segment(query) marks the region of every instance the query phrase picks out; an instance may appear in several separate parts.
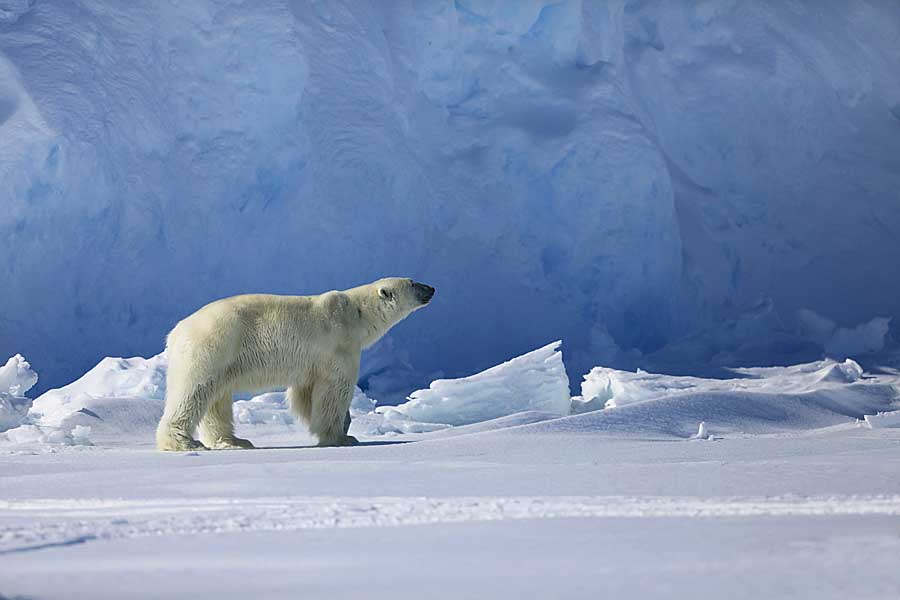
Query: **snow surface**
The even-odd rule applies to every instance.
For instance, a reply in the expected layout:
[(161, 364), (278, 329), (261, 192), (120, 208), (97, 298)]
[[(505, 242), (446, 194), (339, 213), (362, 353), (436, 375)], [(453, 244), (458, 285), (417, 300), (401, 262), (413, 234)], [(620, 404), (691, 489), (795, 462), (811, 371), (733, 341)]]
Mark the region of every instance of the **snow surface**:
[[(548, 390), (566, 389), (558, 341), (469, 378), (438, 382), (414, 395), (416, 409), (402, 416), (408, 430), (384, 428), (384, 420), (407, 405), (377, 413), (374, 401), (357, 390), (351, 410), (360, 447), (316, 448), (310, 435), (290, 417), (281, 391), (234, 402), (238, 435), (254, 440), (259, 450), (160, 453), (153, 450), (153, 431), (162, 406), (165, 358), (105, 359), (75, 383), (37, 398), (23, 425), (0, 434), (0, 591), (5, 597), (138, 598), (215, 593), (220, 598), (366, 595), (371, 598), (470, 597), (674, 597), (702, 582), (706, 595), (742, 598), (886, 598), (900, 595), (900, 427), (900, 372), (866, 373), (855, 361), (824, 361), (791, 367), (739, 369), (727, 380), (631, 373), (595, 367), (584, 379), (587, 403), (614, 400), (609, 408), (579, 413), (580, 397), (567, 412)], [(461, 426), (414, 421), (412, 415), (440, 422), (453, 406), (470, 421), (479, 413), (487, 419)], [(554, 412), (525, 410), (493, 419), (488, 414), (545, 404), (550, 397)], [(34, 376), (18, 356), (10, 364), (30, 382)]]
[[(423, 279), (439, 289), (432, 307), (403, 324), (366, 358), (361, 383), (370, 396), (398, 401), (436, 377), (463, 377), (562, 336), (572, 381), (596, 364), (631, 369), (677, 363), (685, 373), (701, 365), (790, 364), (882, 345), (887, 319), (900, 314), (900, 280), (893, 275), (900, 258), (900, 78), (900, 9), (896, 2), (589, 2), (461, 0), (457, 2), (134, 2), (1, 0), (0, 5), (0, 324), (0, 356), (22, 351), (42, 371), (41, 390), (71, 381), (105, 355), (155, 355), (172, 324), (210, 300), (239, 292), (314, 293), (398, 273)], [(800, 310), (813, 311), (834, 328), (811, 331)], [(771, 307), (765, 318), (756, 318), (759, 305)]]

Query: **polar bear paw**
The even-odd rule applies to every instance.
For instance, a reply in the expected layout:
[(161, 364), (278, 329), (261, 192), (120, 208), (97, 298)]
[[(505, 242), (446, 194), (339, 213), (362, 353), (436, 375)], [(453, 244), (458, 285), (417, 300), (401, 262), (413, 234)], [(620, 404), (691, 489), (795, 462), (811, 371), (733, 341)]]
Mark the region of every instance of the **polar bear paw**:
[(209, 447), (216, 450), (231, 449), (254, 449), (255, 447), (249, 440), (233, 436), (225, 438), (219, 438), (213, 443)]
[(167, 436), (158, 441), (158, 449), (165, 451), (173, 451), (178, 452), (191, 451), (208, 450), (208, 447), (201, 442), (185, 436)]
[(335, 438), (329, 439), (327, 438), (319, 440), (318, 447), (354, 446), (360, 444), (357, 438), (353, 436), (343, 434)]

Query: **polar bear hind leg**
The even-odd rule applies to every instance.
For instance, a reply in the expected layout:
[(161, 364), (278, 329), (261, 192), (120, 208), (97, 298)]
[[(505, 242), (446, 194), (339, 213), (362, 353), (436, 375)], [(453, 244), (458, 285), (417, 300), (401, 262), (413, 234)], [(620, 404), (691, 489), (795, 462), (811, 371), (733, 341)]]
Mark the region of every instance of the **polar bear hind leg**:
[(193, 438), (193, 434), (209, 405), (211, 393), (213, 389), (211, 385), (206, 384), (195, 387), (191, 390), (179, 390), (169, 386), (167, 390), (165, 411), (157, 430), (156, 437), (158, 450), (175, 451), (206, 450), (206, 446)]
[(253, 444), (248, 440), (234, 436), (233, 419), (233, 405), (232, 394), (230, 390), (224, 390), (212, 397), (206, 412), (202, 417), (200, 423), (200, 439), (207, 448), (214, 449), (249, 449), (254, 448)]
[(286, 396), (293, 414), (304, 422), (307, 426), (311, 423), (312, 405), (312, 384), (299, 384), (291, 386), (287, 389)]

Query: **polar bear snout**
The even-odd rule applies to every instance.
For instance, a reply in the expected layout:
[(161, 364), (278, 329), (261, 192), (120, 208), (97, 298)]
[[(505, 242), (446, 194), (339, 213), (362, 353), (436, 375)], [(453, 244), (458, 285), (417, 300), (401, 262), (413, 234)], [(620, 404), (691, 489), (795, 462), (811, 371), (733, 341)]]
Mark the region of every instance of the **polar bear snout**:
[(428, 304), (435, 294), (435, 288), (428, 285), (416, 282), (413, 286), (417, 300), (422, 304)]

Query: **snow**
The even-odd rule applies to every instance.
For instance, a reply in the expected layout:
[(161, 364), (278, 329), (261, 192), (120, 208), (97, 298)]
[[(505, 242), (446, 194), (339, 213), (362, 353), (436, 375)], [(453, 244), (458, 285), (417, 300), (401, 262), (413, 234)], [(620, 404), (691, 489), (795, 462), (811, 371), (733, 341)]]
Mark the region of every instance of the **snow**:
[[(281, 391), (235, 401), (237, 434), (255, 441), (257, 450), (162, 453), (153, 450), (153, 430), (162, 406), (166, 357), (105, 359), (76, 382), (38, 397), (24, 424), (0, 434), (0, 551), (0, 590), (15, 597), (154, 598), (176, 594), (282, 598), (351, 594), (375, 598), (434, 597), (594, 597), (612, 594), (656, 598), (693, 584), (700, 573), (708, 594), (747, 597), (786, 595), (825, 598), (894, 597), (900, 590), (896, 557), (900, 547), (900, 481), (900, 428), (893, 426), (900, 409), (900, 372), (867, 373), (854, 360), (827, 360), (788, 367), (735, 369), (725, 380), (594, 369), (584, 378), (587, 403), (614, 400), (612, 407), (588, 412), (570, 411), (555, 392), (568, 389), (558, 341), (467, 378), (438, 381), (413, 396), (409, 415), (394, 407), (378, 411), (374, 401), (357, 389), (351, 409), (361, 446), (323, 449), (290, 415)], [(444, 421), (456, 409), (468, 424), (430, 423), (412, 417)], [(11, 362), (28, 382), (35, 376), (19, 358)], [(518, 410), (541, 405), (553, 411)]]
[[(597, 364), (633, 369), (676, 362), (682, 374), (699, 365), (791, 364), (833, 354), (840, 359), (882, 346), (884, 328), (900, 307), (900, 280), (891, 275), (900, 258), (900, 138), (895, 134), (900, 93), (900, 13), (892, 2), (775, 3), (535, 2), (377, 3), (170, 3), (48, 2), (1, 0), (0, 5), (0, 294), (0, 353), (22, 351), (42, 372), (39, 392), (74, 379), (105, 355), (153, 355), (176, 321), (214, 298), (242, 292), (315, 293), (397, 274), (421, 278), (439, 289), (432, 307), (404, 323), (366, 357), (361, 383), (370, 396), (395, 402), (434, 379), (463, 377), (559, 337), (565, 339), (570, 380)], [(799, 310), (813, 311), (834, 328), (806, 333)], [(772, 307), (769, 321), (742, 317), (762, 302)], [(716, 328), (740, 321), (740, 334)]]
[(436, 380), (426, 389), (414, 391), (407, 402), (395, 407), (380, 407), (375, 410), (389, 423), (410, 420), (419, 422), (452, 425), (467, 425), (526, 411), (536, 411), (566, 416), (570, 411), (569, 383), (559, 348), (561, 341), (557, 341), (471, 376), (452, 380)]

